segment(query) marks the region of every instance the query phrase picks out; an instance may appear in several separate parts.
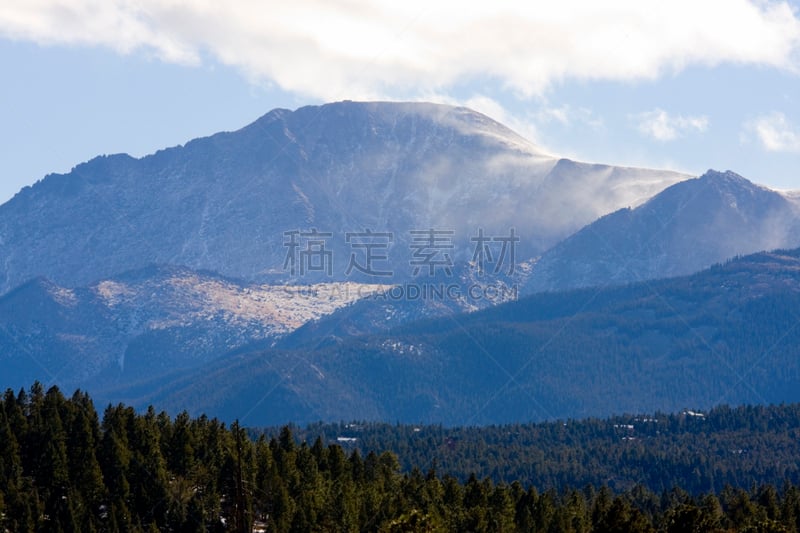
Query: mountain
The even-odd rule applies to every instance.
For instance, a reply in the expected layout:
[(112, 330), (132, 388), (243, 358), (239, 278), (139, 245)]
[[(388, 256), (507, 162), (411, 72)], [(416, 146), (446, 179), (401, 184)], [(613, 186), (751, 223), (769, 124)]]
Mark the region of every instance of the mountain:
[[(61, 175), (50, 175), (0, 207), (0, 366), (4, 371), (3, 386), (23, 386), (35, 380), (88, 389), (102, 402), (124, 401), (266, 424), (354, 418), (472, 424), (706, 406), (722, 400), (764, 402), (796, 399), (796, 324), (798, 251), (749, 256), (690, 276), (613, 288), (606, 285), (688, 274), (736, 255), (778, 247), (798, 247), (798, 199), (759, 187), (732, 173), (709, 172), (697, 180), (672, 172), (587, 164), (549, 157), (507, 128), (472, 110), (432, 104), (344, 102), (271, 112), (238, 131), (221, 133), (137, 159), (124, 155), (102, 156)], [(519, 296), (518, 288), (537, 295), (491, 308)], [(599, 288), (546, 293), (540, 291), (586, 286)]]
[(545, 252), (536, 264), (522, 292), (534, 292), (623, 283), (689, 274), (736, 256), (767, 250), (800, 247), (800, 204), (796, 199), (754, 184), (733, 172), (718, 172), (711, 170), (701, 177), (684, 181), (671, 186), (635, 209), (625, 208), (600, 218)]
[[(798, 199), (757, 185), (734, 173), (710, 170), (701, 177), (684, 181), (669, 187), (637, 208), (625, 208), (600, 218), (559, 243), (535, 260), (519, 264), (514, 279), (492, 280), (496, 287), (483, 287), (481, 277), (469, 277), (470, 269), (463, 269), (458, 293), (478, 295), (459, 302), (388, 299), (366, 299), (302, 327), (279, 341), (281, 347), (313, 346), (322, 337), (339, 338), (385, 331), (407, 322), (445, 314), (478, 309), (532, 293), (621, 284), (690, 274), (733, 257), (761, 251), (800, 246), (800, 203)], [(489, 300), (480, 296), (490, 294), (506, 297)]]
[[(519, 242), (517, 259), (533, 258), (597, 217), (626, 206), (634, 206), (687, 176), (672, 172), (587, 164), (549, 157), (526, 140), (488, 117), (464, 108), (419, 103), (345, 102), (290, 110), (276, 109), (238, 131), (220, 133), (138, 159), (122, 154), (98, 157), (64, 174), (53, 174), (24, 189), (0, 208), (0, 294), (40, 275), (64, 287), (79, 287), (151, 264), (183, 265), (196, 270), (208, 270), (250, 282), (290, 278), (302, 283), (346, 280), (383, 283), (413, 278), (427, 254), (435, 252), (454, 263), (473, 258), (474, 238), (484, 234), (494, 246), (514, 228)], [(351, 262), (372, 253), (374, 265)]]
[(146, 393), (131, 388), (114, 391), (117, 398), (171, 410), (185, 409), (254, 425), (323, 420), (385, 420), (468, 425), (659, 411), (705, 408), (720, 404), (797, 402), (800, 395), (800, 250), (752, 255), (688, 276), (601, 290), (591, 289), (539, 294), (482, 311), (413, 323), (378, 334), (344, 338), (318, 338), (315, 348), (239, 350), (165, 383), (154, 383)]
[(346, 283), (319, 284), (307, 286), (277, 286), (248, 284), (209, 273), (171, 266), (153, 266), (129, 272), (80, 288), (65, 288), (43, 278), (37, 278), (0, 298), (0, 365), (3, 369), (3, 386), (16, 388), (36, 380), (69, 388), (78, 386), (95, 390), (121, 383), (135, 383), (145, 377), (150, 378), (199, 366), (232, 349), (255, 342), (268, 346), (303, 324), (380, 290), (382, 286)]

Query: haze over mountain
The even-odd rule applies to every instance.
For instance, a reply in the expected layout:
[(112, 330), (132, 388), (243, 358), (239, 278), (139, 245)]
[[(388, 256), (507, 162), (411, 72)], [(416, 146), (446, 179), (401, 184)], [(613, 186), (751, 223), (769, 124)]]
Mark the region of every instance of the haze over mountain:
[(625, 208), (605, 216), (585, 227), (547, 251), (537, 262), (522, 292), (532, 292), (621, 283), (690, 274), (732, 257), (767, 250), (800, 247), (800, 204), (796, 197), (785, 195), (757, 185), (730, 171), (720, 172), (710, 170), (701, 177), (684, 181), (671, 186), (635, 209)]
[(150, 264), (185, 265), (251, 281), (287, 277), (288, 231), (330, 232), (326, 248), (332, 252), (331, 272), (307, 271), (301, 282), (346, 279), (376, 281), (353, 270), (346, 274), (352, 250), (346, 232), (392, 232), (386, 261), (379, 266), (394, 280), (410, 278), (410, 230), (452, 231), (453, 257), (468, 261), (472, 255), (471, 238), (481, 229), (489, 236), (508, 235), (512, 227), (520, 238), (518, 258), (534, 257), (595, 218), (622, 207), (638, 205), (667, 186), (688, 177), (674, 172), (593, 165), (552, 158), (501, 124), (468, 109), (433, 104), (343, 102), (289, 111), (277, 108), (243, 129), (200, 139), (138, 159), (123, 155), (102, 156), (74, 168), (68, 175), (51, 174), (0, 207), (0, 293), (39, 275), (68, 287), (81, 286)]
[(796, 198), (761, 187), (730, 171), (722, 173), (711, 170), (700, 178), (683, 181), (668, 188), (637, 208), (619, 210), (588, 225), (544, 253), (542, 257), (518, 265), (513, 279), (489, 279), (479, 276), (462, 276), (459, 286), (462, 292), (476, 297), (455, 301), (451, 298), (421, 297), (414, 300), (367, 298), (304, 326), (279, 341), (279, 346), (292, 348), (313, 346), (321, 337), (337, 338), (386, 331), (403, 323), (428, 317), (480, 309), (532, 293), (594, 286), (598, 287), (691, 274), (736, 256), (761, 251), (800, 246), (800, 205)]

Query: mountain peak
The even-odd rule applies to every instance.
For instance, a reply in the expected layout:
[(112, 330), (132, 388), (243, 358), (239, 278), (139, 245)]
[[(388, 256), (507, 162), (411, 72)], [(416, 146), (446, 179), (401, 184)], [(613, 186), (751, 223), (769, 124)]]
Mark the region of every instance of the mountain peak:
[(65, 286), (81, 286), (150, 264), (178, 264), (252, 282), (287, 278), (287, 234), (314, 229), (330, 235), (326, 247), (336, 258), (327, 271), (317, 270), (300, 280), (307, 283), (353, 280), (346, 271), (353, 250), (346, 240), (347, 232), (390, 232), (393, 238), (391, 256), (381, 268), (399, 282), (412, 276), (409, 261), (414, 230), (453, 231), (453, 261), (470, 261), (476, 231), (499, 237), (514, 227), (521, 238), (517, 258), (532, 258), (597, 217), (649, 197), (687, 176), (672, 172), (561, 162), (542, 153), (531, 143), (493, 119), (467, 108), (431, 103), (345, 101), (293, 110), (275, 109), (244, 128), (199, 139), (137, 159), (122, 155), (97, 158), (62, 175), (52, 175), (0, 207), (0, 293), (40, 273)]
[(700, 178), (715, 179), (720, 179), (735, 180), (748, 182), (750, 181), (739, 174), (731, 170), (720, 171), (713, 169), (708, 169)]
[(755, 188), (760, 189), (765, 189), (765, 188), (754, 183), (746, 178), (731, 170), (721, 171), (717, 171), (713, 169), (709, 169), (708, 171), (698, 178), (698, 180), (720, 185), (726, 185), (751, 189)]
[(601, 218), (546, 252), (535, 267), (530, 283), (530, 290), (562, 289), (611, 283), (622, 283), (688, 274), (735, 256), (780, 248), (792, 248), (800, 245), (797, 213), (792, 203), (779, 193), (753, 183), (735, 172), (709, 170), (703, 176), (674, 184), (635, 209), (618, 211)]
[(454, 134), (483, 138), (485, 142), (499, 142), (526, 152), (544, 157), (549, 157), (531, 142), (504, 125), (477, 111), (464, 107), (428, 102), (363, 101), (343, 100), (344, 101), (301, 107), (294, 111), (283, 109), (272, 110), (244, 129), (263, 127), (276, 121), (283, 121), (291, 131), (293, 137), (302, 137), (305, 131), (312, 132), (320, 128), (324, 129), (334, 126), (338, 128), (345, 127), (362, 134), (393, 133), (398, 126), (409, 123), (417, 129), (425, 124), (453, 130)]

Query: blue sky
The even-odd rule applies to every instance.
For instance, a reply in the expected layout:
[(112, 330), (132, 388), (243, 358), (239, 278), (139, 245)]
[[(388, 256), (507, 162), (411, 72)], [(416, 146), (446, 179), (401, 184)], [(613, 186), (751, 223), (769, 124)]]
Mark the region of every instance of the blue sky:
[(471, 106), (516, 129), (551, 154), (587, 161), (674, 169), (699, 174), (709, 168), (733, 170), (758, 183), (781, 189), (800, 189), (800, 5), (796, 2), (729, 0), (656, 2), (623, 0), (604, 2), (504, 2), (366, 1), (330, 2), (302, 0), (291, 2), (180, 0), (6, 0), (0, 7), (0, 202), (51, 172), (64, 172), (96, 155), (123, 152), (138, 156), (219, 131), (238, 129), (275, 107), (289, 108), (345, 99), (427, 100)]

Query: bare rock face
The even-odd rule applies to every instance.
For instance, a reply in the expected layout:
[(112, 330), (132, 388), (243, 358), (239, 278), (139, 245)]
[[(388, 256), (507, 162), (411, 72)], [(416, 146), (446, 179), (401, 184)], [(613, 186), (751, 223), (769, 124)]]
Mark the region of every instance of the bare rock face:
[(393, 280), (411, 277), (412, 231), (433, 229), (451, 232), (453, 259), (470, 260), (472, 238), (482, 229), (487, 235), (504, 235), (513, 227), (520, 237), (518, 258), (534, 257), (600, 216), (623, 207), (634, 206), (687, 176), (670, 172), (584, 164), (549, 157), (520, 136), (487, 117), (467, 109), (432, 104), (344, 102), (289, 111), (276, 109), (237, 132), (221, 133), (137, 159), (125, 155), (101, 156), (78, 166), (66, 175), (53, 174), (25, 189), (0, 208), (0, 294), (38, 275), (72, 288), (152, 264), (170, 264), (210, 270), (250, 281), (287, 278), (287, 245), (292, 231), (327, 233), (326, 249), (332, 252), (331, 269), (306, 272), (300, 282), (357, 280), (376, 281), (347, 268), (353, 246), (346, 239), (347, 232), (390, 232), (394, 236), (382, 270), (391, 272)]

